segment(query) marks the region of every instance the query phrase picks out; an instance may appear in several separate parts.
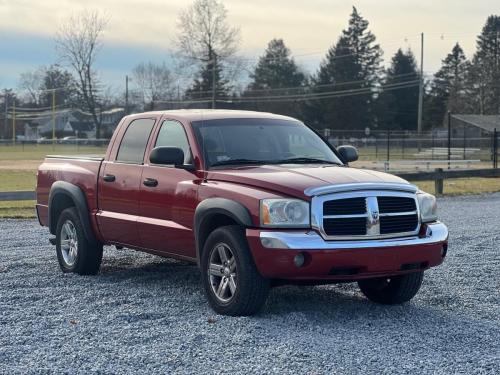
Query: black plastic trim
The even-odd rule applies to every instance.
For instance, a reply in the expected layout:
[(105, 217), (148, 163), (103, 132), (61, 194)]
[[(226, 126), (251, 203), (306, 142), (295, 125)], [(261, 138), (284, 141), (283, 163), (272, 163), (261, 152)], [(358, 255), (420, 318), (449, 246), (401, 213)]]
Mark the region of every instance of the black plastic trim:
[(221, 214), (227, 216), (238, 224), (244, 227), (253, 227), (254, 225), (252, 221), (251, 216), (247, 208), (243, 204), (229, 199), (221, 198), (209, 198), (203, 201), (196, 207), (194, 218), (195, 239), (196, 245), (196, 258), (199, 265), (201, 247), (200, 238), (200, 231), (214, 215)]
[(53, 218), (54, 214), (53, 210), (55, 209), (55, 200), (62, 195), (66, 196), (72, 200), (78, 212), (78, 214), (83, 225), (83, 230), (88, 241), (94, 244), (98, 242), (94, 234), (90, 221), (89, 214), (89, 210), (85, 196), (82, 190), (77, 186), (68, 182), (62, 181), (56, 181), (51, 188), (49, 196), (49, 216), (48, 214), (50, 234), (56, 234), (57, 219)]

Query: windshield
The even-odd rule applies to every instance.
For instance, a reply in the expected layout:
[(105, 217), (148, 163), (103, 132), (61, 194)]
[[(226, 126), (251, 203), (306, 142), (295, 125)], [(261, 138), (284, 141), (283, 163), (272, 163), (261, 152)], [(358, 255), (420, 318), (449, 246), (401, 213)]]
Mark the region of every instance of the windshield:
[(204, 155), (205, 162), (208, 167), (223, 165), (256, 164), (283, 164), (288, 163), (311, 164), (337, 164), (342, 165), (342, 163), (332, 150), (321, 138), (305, 125), (297, 121), (269, 119), (222, 119), (192, 122), (192, 125), (199, 145)]

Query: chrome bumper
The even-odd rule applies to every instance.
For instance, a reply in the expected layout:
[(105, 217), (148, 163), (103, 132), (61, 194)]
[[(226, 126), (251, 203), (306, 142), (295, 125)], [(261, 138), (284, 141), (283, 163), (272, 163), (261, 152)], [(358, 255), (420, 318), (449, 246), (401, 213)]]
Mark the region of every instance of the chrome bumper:
[(436, 222), (428, 225), (427, 231), (425, 237), (413, 236), (409, 237), (374, 240), (340, 241), (326, 241), (316, 232), (311, 230), (302, 232), (290, 232), (264, 231), (260, 232), (260, 240), (262, 245), (266, 248), (285, 249), (308, 250), (331, 250), (348, 249), (373, 248), (424, 245), (445, 242), (448, 238), (448, 229), (442, 222)]

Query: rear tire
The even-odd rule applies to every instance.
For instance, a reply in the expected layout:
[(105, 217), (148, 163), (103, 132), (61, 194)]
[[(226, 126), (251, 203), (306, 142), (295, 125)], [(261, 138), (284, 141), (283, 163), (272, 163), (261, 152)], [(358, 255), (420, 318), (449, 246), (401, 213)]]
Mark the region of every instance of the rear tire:
[(423, 280), (423, 272), (416, 272), (408, 274), (386, 278), (382, 278), (362, 280), (358, 281), (358, 284), (363, 294), (371, 301), (382, 304), (400, 304), (409, 301), (416, 295), (419, 290)]
[(226, 226), (214, 230), (208, 237), (203, 248), (201, 262), (202, 280), (206, 296), (213, 310), (222, 315), (239, 316), (253, 315), (259, 311), (266, 301), (270, 286), (269, 280), (261, 276), (256, 267), (245, 237), (243, 229), (238, 226)]
[(59, 264), (63, 273), (76, 273), (82, 275), (94, 275), (98, 273), (101, 264), (103, 251), (102, 245), (98, 244), (96, 245), (90, 244), (84, 233), (82, 223), (75, 207), (71, 207), (66, 209), (60, 214), (57, 225), (56, 234), (56, 251)]

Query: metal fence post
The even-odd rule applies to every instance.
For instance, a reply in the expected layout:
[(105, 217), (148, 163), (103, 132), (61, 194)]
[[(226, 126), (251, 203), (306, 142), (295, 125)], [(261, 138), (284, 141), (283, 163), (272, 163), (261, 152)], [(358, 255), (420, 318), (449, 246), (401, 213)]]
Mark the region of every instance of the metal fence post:
[(497, 130), (498, 129), (494, 128), (493, 135), (493, 148), (492, 153), (493, 153), (492, 157), (493, 163), (493, 167), (494, 169), (498, 168), (498, 143)]
[(432, 155), (431, 159), (434, 160), (435, 143), (435, 136), (434, 129), (432, 129), (431, 132), (431, 148), (432, 152), (431, 155)]
[(451, 167), (451, 162), (450, 164), (451, 156), (451, 113), (452, 112), (448, 111), (448, 146), (447, 144), (448, 150), (448, 169), (452, 168)]
[(389, 161), (390, 159), (390, 130), (387, 130), (387, 155), (386, 160)]
[(441, 168), (436, 168), (435, 171), (435, 194), (438, 195), (442, 195), (443, 193), (443, 180), (442, 175), (443, 169)]
[(402, 159), (405, 159), (405, 133), (402, 133), (401, 139), (402, 143)]
[(466, 158), (466, 126), (464, 122), (463, 129), (463, 160), (467, 159)]

